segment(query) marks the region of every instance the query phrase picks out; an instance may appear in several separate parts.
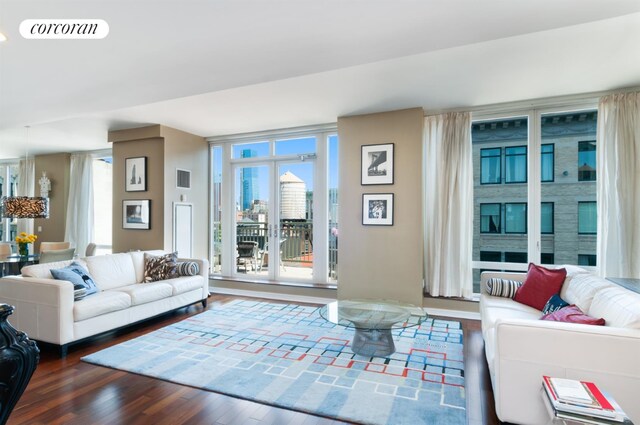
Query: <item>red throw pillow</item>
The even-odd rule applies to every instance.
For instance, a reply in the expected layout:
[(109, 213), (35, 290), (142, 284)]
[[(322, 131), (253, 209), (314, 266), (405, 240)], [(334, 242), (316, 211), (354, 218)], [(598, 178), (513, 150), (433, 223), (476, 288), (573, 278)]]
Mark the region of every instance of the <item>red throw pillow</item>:
[(559, 293), (566, 277), (566, 269), (550, 269), (530, 263), (527, 275), (523, 284), (517, 291), (514, 300), (542, 311), (548, 300), (554, 295)]
[(602, 318), (597, 319), (583, 313), (576, 305), (570, 305), (554, 312), (545, 315), (540, 319), (543, 320), (565, 322), (603, 326), (606, 321)]

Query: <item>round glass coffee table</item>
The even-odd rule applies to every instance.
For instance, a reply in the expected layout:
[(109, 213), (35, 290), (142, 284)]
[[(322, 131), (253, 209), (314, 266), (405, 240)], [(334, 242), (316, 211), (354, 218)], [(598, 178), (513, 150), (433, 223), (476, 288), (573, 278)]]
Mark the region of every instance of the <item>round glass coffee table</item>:
[(321, 317), (330, 322), (345, 327), (354, 328), (355, 332), (352, 342), (351, 348), (354, 353), (366, 356), (387, 356), (396, 352), (391, 330), (417, 326), (427, 319), (427, 314), (423, 308), (411, 304), (388, 300), (342, 300), (330, 303), (318, 309)]

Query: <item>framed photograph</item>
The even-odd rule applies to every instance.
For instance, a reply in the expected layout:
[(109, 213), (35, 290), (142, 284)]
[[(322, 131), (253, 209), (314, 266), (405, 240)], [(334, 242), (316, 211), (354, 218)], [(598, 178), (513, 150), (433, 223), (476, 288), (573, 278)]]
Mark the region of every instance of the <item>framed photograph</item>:
[(393, 226), (394, 200), (394, 194), (390, 193), (376, 194), (370, 193), (368, 194), (363, 194), (363, 201), (362, 224), (366, 225)]
[(146, 174), (146, 165), (147, 157), (136, 157), (134, 158), (126, 158), (125, 163), (125, 188), (126, 192), (147, 191)]
[(141, 229), (145, 230), (150, 229), (150, 200), (123, 200), (123, 229)]
[(363, 145), (361, 148), (361, 185), (381, 185), (394, 183), (394, 171), (393, 167), (394, 161), (394, 143), (387, 143), (389, 144)]

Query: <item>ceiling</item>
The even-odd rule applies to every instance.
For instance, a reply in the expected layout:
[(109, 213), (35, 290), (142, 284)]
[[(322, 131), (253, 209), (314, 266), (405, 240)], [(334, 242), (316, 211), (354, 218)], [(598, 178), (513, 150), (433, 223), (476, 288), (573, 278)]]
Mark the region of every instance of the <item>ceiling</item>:
[[(106, 131), (159, 123), (204, 136), (211, 136), (333, 122), (338, 116), (416, 107), (432, 110), (465, 107), (640, 86), (640, 0), (320, 0), (127, 0), (62, 0), (56, 1), (0, 0), (0, 30), (9, 39), (0, 45), (0, 159), (23, 157), (27, 144), (31, 154), (108, 148)], [(106, 20), (111, 30), (103, 40), (23, 40), (18, 31), (21, 20), (35, 18), (90, 18)]]

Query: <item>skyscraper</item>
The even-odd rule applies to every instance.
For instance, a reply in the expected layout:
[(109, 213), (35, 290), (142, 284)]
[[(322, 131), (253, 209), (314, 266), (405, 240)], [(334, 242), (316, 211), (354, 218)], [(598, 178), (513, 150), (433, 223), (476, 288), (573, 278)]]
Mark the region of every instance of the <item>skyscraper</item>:
[[(244, 211), (250, 209), (253, 203), (253, 201), (259, 199), (258, 173), (258, 169), (253, 167), (245, 167), (241, 169), (242, 197), (242, 210)], [(255, 150), (249, 149), (244, 149), (241, 153), (241, 158), (247, 158), (254, 157), (258, 154)]]

